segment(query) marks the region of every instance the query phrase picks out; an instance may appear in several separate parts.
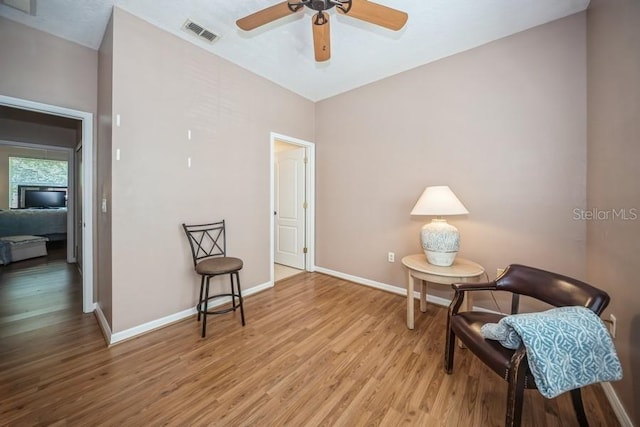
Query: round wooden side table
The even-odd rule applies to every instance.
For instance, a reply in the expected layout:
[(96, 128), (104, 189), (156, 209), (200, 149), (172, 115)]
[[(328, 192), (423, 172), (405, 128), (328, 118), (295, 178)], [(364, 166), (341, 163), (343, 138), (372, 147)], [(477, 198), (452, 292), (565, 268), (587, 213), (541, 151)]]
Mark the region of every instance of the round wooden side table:
[[(434, 284), (449, 285), (456, 283), (479, 282), (484, 274), (485, 270), (482, 266), (474, 262), (458, 257), (457, 257), (452, 265), (447, 267), (438, 266), (428, 263), (425, 255), (423, 253), (407, 256), (402, 259), (402, 264), (406, 267), (408, 272), (407, 295), (407, 327), (414, 330), (414, 288), (416, 279), (421, 282), (420, 301), (420, 308), (421, 312), (426, 312), (426, 300), (427, 282)], [(467, 311), (471, 311), (473, 307), (473, 298), (467, 293), (465, 304)]]

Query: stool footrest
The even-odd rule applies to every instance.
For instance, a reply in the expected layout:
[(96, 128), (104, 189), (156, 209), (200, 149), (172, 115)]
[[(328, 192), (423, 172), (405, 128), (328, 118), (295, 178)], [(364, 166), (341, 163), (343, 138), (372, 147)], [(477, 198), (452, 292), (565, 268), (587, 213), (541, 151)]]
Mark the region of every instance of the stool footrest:
[(209, 305), (211, 300), (224, 297), (232, 297), (232, 306), (227, 308), (216, 310), (208, 310), (206, 311), (202, 308), (205, 300), (200, 301), (196, 308), (198, 313), (207, 315), (212, 314), (214, 315), (219, 314), (224, 314), (233, 311), (240, 307), (240, 303), (236, 303), (236, 298), (241, 299), (243, 298), (237, 294), (225, 293), (220, 294), (212, 295), (207, 299)]

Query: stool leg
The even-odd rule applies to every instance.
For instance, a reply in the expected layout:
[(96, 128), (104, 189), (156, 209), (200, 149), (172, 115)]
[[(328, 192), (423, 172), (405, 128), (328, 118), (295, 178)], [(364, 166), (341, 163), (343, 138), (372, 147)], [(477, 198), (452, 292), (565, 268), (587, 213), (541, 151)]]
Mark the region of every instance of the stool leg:
[(231, 289), (232, 303), (232, 307), (234, 311), (235, 311), (238, 306), (236, 302), (236, 295), (234, 288), (234, 273), (230, 273), (230, 283)]
[(206, 277), (206, 293), (204, 302), (203, 319), (202, 337), (203, 339), (206, 335), (206, 331), (207, 315), (208, 308), (209, 290), (209, 283), (210, 277)]
[(235, 272), (236, 278), (236, 284), (238, 292), (239, 304), (241, 312), (242, 325), (245, 326), (245, 319), (243, 307), (243, 299), (241, 293), (240, 283), (239, 274), (238, 272)]
[(198, 303), (196, 308), (197, 308), (198, 313), (197, 320), (200, 321), (201, 319), (201, 305), (203, 297), (203, 292), (205, 283), (205, 277), (203, 274), (201, 277), (200, 291)]

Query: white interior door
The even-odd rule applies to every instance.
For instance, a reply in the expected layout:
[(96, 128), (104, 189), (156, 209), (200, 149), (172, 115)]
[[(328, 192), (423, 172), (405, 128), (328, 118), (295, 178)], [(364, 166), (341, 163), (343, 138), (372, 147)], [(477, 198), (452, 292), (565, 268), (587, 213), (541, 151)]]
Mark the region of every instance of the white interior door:
[(304, 270), (305, 264), (305, 155), (305, 147), (298, 147), (276, 153), (275, 170), (275, 244), (274, 259), (276, 263)]

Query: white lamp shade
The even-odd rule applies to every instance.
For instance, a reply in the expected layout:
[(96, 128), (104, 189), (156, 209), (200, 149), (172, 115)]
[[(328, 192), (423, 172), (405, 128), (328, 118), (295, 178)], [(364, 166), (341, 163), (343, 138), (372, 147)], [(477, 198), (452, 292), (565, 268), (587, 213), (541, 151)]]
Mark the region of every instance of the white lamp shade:
[(448, 186), (431, 186), (426, 188), (411, 211), (411, 215), (429, 215), (434, 216), (457, 215), (461, 215), (470, 213), (455, 195)]

